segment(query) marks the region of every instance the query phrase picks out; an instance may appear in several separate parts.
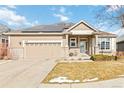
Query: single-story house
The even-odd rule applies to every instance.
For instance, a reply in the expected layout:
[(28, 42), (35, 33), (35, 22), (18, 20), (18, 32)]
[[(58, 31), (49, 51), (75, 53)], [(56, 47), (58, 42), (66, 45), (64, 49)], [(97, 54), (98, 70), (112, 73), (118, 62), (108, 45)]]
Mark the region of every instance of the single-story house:
[(12, 56), (16, 58), (54, 58), (69, 57), (69, 55), (73, 53), (76, 57), (76, 55), (85, 54), (90, 55), (103, 53), (106, 54), (114, 55), (116, 51), (116, 35), (111, 33), (101, 31), (95, 28), (84, 21), (81, 21), (75, 24), (73, 23), (59, 23), (48, 25), (40, 25), (28, 28), (22, 30), (17, 32), (13, 32), (5, 33), (3, 34), (8, 36), (8, 45), (11, 50)]

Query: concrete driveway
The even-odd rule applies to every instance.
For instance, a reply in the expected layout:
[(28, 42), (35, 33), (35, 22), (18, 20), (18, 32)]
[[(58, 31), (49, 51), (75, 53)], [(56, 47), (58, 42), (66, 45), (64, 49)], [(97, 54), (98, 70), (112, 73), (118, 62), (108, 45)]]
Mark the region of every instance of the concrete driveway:
[[(2, 64), (0, 61), (1, 65), (0, 63), (0, 87), (7, 87), (11, 88), (14, 87), (23, 88), (30, 87), (28, 88), (36, 87), (34, 88), (39, 87), (40, 83), (52, 69), (56, 64), (55, 60), (15, 60), (5, 63)], [(5, 62), (7, 61), (2, 61)]]
[(47, 75), (52, 69), (56, 64), (55, 60), (12, 60), (14, 61), (10, 61), (6, 63), (5, 62), (7, 61), (0, 61), (0, 88), (40, 88), (38, 87), (45, 88), (94, 88), (103, 88), (110, 87), (108, 88), (117, 87), (124, 87), (124, 77), (114, 79), (110, 80), (108, 80), (97, 82), (88, 83), (72, 84), (41, 84), (41, 82)]

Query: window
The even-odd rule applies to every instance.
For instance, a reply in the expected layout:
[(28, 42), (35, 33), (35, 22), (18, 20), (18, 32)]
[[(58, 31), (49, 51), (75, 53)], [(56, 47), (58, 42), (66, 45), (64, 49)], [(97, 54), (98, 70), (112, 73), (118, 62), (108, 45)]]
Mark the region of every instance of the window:
[(109, 50), (110, 48), (110, 38), (99, 38), (99, 48), (102, 50)]
[(8, 40), (6, 40), (6, 45), (8, 48)]
[(70, 47), (76, 47), (77, 46), (76, 42), (76, 38), (70, 38)]
[(5, 39), (2, 39), (2, 43), (5, 43)]
[(105, 41), (102, 41), (101, 43), (101, 47), (99, 48), (104, 49), (105, 49)]

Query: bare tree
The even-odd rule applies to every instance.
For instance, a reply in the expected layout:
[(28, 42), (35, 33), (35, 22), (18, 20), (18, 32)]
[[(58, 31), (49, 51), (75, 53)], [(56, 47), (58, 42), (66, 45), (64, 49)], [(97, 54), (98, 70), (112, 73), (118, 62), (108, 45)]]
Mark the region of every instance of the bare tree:
[(98, 24), (102, 23), (104, 23), (100, 25), (103, 26), (106, 22), (108, 26), (111, 27), (118, 24), (121, 25), (119, 26), (124, 28), (124, 5), (105, 5), (107, 6), (103, 6), (99, 9), (96, 9), (95, 12), (96, 12), (95, 19), (96, 19)]

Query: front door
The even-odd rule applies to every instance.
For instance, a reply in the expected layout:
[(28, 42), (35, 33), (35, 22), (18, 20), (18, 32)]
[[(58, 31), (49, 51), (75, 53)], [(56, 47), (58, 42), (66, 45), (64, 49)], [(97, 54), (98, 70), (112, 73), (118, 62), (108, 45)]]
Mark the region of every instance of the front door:
[(80, 40), (80, 53), (85, 53), (86, 51), (86, 41)]

